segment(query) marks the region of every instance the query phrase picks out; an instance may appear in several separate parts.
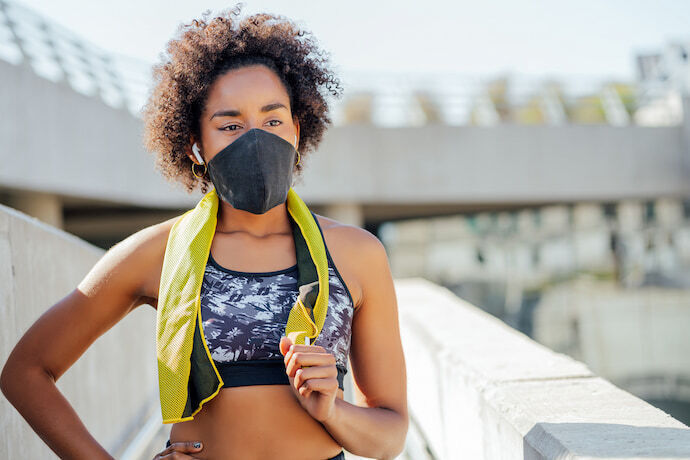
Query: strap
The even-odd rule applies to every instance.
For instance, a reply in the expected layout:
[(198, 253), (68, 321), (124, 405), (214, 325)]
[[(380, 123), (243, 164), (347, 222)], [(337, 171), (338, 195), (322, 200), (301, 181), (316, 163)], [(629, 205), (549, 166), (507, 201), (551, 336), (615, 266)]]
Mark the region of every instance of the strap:
[[(305, 239), (299, 226), (294, 219), (291, 213), (288, 213), (289, 218), (292, 229), (295, 247), (298, 270), (298, 281), (297, 283), (299, 292), (297, 301), (302, 304), (299, 306), (305, 310), (311, 322), (316, 324), (316, 320), (314, 314), (314, 306), (317, 300), (319, 292), (319, 283), (317, 270), (309, 250)], [(316, 219), (312, 212), (311, 217)]]
[(289, 219), (291, 224), (296, 252), (296, 256), (299, 274), (298, 275), (298, 287), (306, 285), (318, 280), (317, 270), (310, 253), (305, 239), (298, 225), (290, 213), (288, 213)]

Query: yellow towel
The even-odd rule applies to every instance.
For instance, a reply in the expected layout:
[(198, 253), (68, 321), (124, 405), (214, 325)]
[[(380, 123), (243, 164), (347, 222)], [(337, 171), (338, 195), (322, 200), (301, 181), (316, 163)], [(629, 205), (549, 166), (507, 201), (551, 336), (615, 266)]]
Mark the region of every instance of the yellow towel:
[[(216, 226), (219, 200), (216, 190), (212, 189), (191, 209), (183, 214), (172, 226), (167, 242), (160, 281), (157, 314), (156, 338), (160, 396), (163, 424), (192, 420), (205, 402), (215, 397), (223, 386), (223, 382), (210, 354), (203, 332), (200, 304), (200, 290)], [(310, 343), (319, 335), (325, 320), (329, 295), (328, 266), (323, 238), (314, 215), (291, 187), (287, 197), (287, 210), (293, 230), (299, 271), (298, 279), (299, 295), (289, 315), (284, 335), (297, 332), (295, 343), (301, 344)]]

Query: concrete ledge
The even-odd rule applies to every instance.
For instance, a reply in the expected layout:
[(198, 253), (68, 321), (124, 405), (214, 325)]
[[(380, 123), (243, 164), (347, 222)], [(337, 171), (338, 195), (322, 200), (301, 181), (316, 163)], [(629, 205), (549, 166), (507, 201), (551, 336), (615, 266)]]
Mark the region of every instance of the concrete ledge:
[(431, 451), (439, 459), (563, 459), (690, 458), (690, 428), (660, 410), (592, 373), (583, 363), (544, 347), (489, 314), (457, 297), (450, 291), (421, 278), (395, 280), (402, 336), (408, 372), (408, 396), (411, 417), (418, 423)]
[[(94, 342), (87, 350), (57, 382), (57, 386), (77, 412), (91, 434), (117, 459), (149, 417), (160, 412), (158, 397), (158, 381), (155, 352), (155, 310), (141, 305)], [(0, 362), (3, 366), (9, 354), (23, 334), (43, 313), (73, 290), (104, 253), (102, 249), (93, 246), (74, 236), (10, 208), (0, 205), (0, 348)], [(0, 396), (0, 459), (18, 458), (45, 459), (57, 457), (39, 437), (6, 398)]]

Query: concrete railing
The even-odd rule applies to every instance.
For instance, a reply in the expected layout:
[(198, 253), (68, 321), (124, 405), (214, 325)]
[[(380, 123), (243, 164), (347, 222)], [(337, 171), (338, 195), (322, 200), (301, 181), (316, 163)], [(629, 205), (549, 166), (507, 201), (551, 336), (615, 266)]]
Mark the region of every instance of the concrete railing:
[[(142, 304), (97, 340), (57, 382), (57, 386), (74, 408), (92, 435), (116, 458), (134, 458), (132, 447), (149, 443), (157, 434), (162, 448), (166, 438), (160, 434), (162, 424), (150, 422), (160, 420), (155, 350), (155, 311)], [(10, 352), (27, 329), (49, 308), (74, 289), (104, 252), (73, 236), (10, 208), (0, 205), (0, 347), (0, 362), (3, 366)], [(0, 405), (0, 459), (47, 459), (57, 457), (39, 437), (6, 398), (1, 397)], [(147, 439), (142, 439), (142, 427), (154, 427)], [(70, 334), (69, 329), (59, 333)]]
[(577, 459), (690, 458), (690, 428), (664, 412), (592, 373), (584, 364), (552, 351), (506, 325), (500, 320), (460, 299), (448, 290), (421, 278), (396, 279), (402, 340), (407, 364), (408, 396), (411, 423), (421, 434), (434, 457), (440, 459)]

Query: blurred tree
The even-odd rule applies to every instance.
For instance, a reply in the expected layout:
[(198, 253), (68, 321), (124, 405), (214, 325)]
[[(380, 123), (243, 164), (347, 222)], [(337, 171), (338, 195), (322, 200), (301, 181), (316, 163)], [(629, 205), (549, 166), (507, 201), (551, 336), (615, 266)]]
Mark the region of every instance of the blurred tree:
[(425, 124), (440, 124), (444, 122), (439, 102), (434, 94), (427, 90), (418, 90), (413, 93), (413, 98), (414, 102), (424, 115), (425, 120)]
[(373, 94), (369, 91), (360, 91), (347, 97), (344, 103), (343, 115), (345, 124), (363, 123), (372, 124)]

